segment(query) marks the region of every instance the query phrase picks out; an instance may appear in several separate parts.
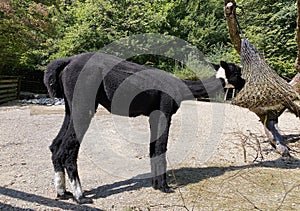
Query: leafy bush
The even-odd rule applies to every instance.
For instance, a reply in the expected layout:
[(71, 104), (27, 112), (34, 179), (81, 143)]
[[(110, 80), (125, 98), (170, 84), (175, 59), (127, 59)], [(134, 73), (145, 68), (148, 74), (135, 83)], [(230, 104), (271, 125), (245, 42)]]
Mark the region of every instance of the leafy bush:
[[(192, 1), (180, 0), (176, 1), (162, 0), (151, 1), (129, 0), (123, 1), (101, 0), (75, 0), (71, 1), (61, 0), (44, 1), (30, 0), (5, 0), (0, 3), (0, 15), (1, 19), (0, 26), (0, 69), (17, 70), (29, 69), (34, 70), (43, 70), (48, 62), (54, 58), (70, 56), (76, 54), (89, 51), (95, 51), (112, 42), (128, 36), (143, 33), (157, 33), (174, 36), (187, 41), (196, 46), (201, 51), (213, 62), (218, 63), (222, 60), (239, 64), (239, 57), (231, 45), (223, 13), (224, 2), (216, 0), (196, 0)], [(283, 77), (290, 78), (295, 74), (294, 61), (296, 57), (297, 49), (295, 38), (295, 32), (297, 9), (295, 2), (290, 0), (276, 1), (268, 0), (262, 1), (256, 0), (252, 1), (240, 0), (238, 4), (244, 7), (245, 15), (239, 14), (240, 23), (246, 36), (265, 56), (270, 65)], [(193, 74), (186, 70), (179, 71), (176, 62), (156, 57), (156, 61), (150, 55), (132, 59), (143, 64), (148, 63), (185, 78), (194, 78)]]

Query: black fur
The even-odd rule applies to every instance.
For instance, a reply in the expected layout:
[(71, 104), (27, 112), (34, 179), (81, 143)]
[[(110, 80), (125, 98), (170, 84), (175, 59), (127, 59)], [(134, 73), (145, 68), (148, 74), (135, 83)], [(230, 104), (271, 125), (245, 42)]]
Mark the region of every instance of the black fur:
[[(67, 58), (54, 60), (47, 67), (44, 78), (44, 82), (48, 89), (50, 96), (55, 97), (63, 96), (65, 100), (65, 118), (62, 126), (58, 134), (50, 147), (52, 154), (52, 161), (56, 172), (62, 172), (66, 171), (71, 182), (79, 179), (77, 167), (77, 156), (81, 141), (89, 125), (91, 118), (90, 111), (95, 112), (98, 104), (102, 105), (109, 111), (115, 114), (134, 117), (140, 115), (144, 115), (149, 116), (149, 120), (151, 132), (150, 149), (151, 165), (153, 188), (161, 190), (165, 192), (169, 192), (169, 188), (166, 180), (166, 161), (165, 154), (167, 150), (167, 142), (172, 115), (177, 111), (180, 105), (181, 101), (194, 98), (207, 97), (223, 89), (225, 85), (225, 79), (218, 79), (214, 76), (204, 81), (183, 81), (163, 71), (129, 62), (108, 54), (87, 53)], [(74, 90), (80, 74), (81, 73), (92, 69), (99, 72), (97, 74), (103, 77), (100, 84), (98, 84), (97, 93), (93, 96), (86, 102), (87, 106), (83, 108), (78, 114), (82, 117), (81, 134), (75, 133), (74, 125), (73, 106)], [(124, 95), (129, 94), (137, 89), (141, 91), (134, 97), (130, 103), (129, 109), (121, 103), (112, 106), (112, 101), (117, 89), (128, 78), (132, 78)], [(221, 64), (226, 71), (226, 76), (233, 85), (238, 86), (245, 81), (241, 77), (241, 72), (239, 67), (222, 62)], [(85, 198), (81, 195), (74, 197), (78, 203), (86, 202)], [(165, 115), (150, 115), (154, 110), (159, 110)], [(87, 62), (94, 63), (90, 68), (86, 68)], [(164, 92), (163, 89), (154, 89), (161, 86), (169, 92)], [(149, 84), (155, 88), (151, 89), (146, 89)], [(86, 84), (91, 84), (86, 78)], [(217, 69), (219, 65), (213, 66)], [(113, 68), (108, 72), (109, 67)]]

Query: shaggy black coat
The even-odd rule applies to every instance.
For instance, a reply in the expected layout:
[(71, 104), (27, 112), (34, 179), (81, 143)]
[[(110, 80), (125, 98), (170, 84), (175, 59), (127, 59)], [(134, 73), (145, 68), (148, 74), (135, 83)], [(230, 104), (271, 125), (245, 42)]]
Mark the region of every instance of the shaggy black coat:
[[(227, 81), (238, 88), (243, 86), (244, 81), (241, 77), (241, 69), (233, 64), (229, 64), (221, 61), (221, 65), (225, 71), (226, 79), (213, 77), (203, 81), (195, 81), (181, 80), (159, 69), (152, 68), (126, 61), (111, 55), (100, 53), (86, 53), (71, 57), (54, 60), (47, 67), (44, 77), (44, 82), (51, 97), (63, 97), (65, 101), (65, 116), (63, 124), (59, 132), (50, 147), (55, 173), (55, 185), (57, 192), (59, 198), (68, 198), (71, 194), (65, 190), (64, 173), (66, 171), (70, 180), (74, 198), (79, 203), (87, 203), (92, 201), (90, 199), (83, 197), (77, 167), (77, 158), (80, 144), (87, 129), (91, 119), (97, 108), (98, 104), (102, 105), (110, 112), (114, 114), (132, 117), (140, 115), (149, 116), (150, 129), (151, 133), (150, 150), (152, 181), (153, 187), (166, 192), (170, 191), (166, 179), (166, 156), (168, 135), (172, 116), (179, 109), (181, 101), (191, 99), (211, 96), (223, 89)], [(213, 66), (218, 69), (219, 65)], [(158, 110), (160, 113), (153, 113)]]

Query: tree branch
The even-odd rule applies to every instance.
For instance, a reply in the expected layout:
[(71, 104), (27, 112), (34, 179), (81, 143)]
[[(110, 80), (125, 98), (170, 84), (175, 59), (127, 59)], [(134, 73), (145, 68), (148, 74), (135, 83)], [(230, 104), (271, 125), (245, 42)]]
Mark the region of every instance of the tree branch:
[(299, 73), (300, 71), (300, 0), (297, 0), (297, 4), (298, 12), (297, 18), (296, 33), (296, 39), (298, 48), (296, 61), (295, 62), (295, 68)]
[(234, 47), (239, 54), (240, 54), (241, 50), (241, 40), (237, 24), (235, 16), (236, 16), (236, 12), (235, 10), (236, 4), (235, 0), (225, 0), (225, 6), (224, 11), (226, 19), (226, 22), (227, 24), (230, 37), (231, 40)]

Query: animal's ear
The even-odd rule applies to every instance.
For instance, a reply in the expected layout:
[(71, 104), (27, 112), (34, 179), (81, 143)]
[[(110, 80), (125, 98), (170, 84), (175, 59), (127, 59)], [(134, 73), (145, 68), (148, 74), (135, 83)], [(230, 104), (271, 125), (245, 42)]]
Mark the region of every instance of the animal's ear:
[(224, 61), (220, 61), (220, 66), (225, 69), (230, 69), (228, 67), (228, 63)]
[(218, 70), (220, 66), (220, 65), (212, 63), (209, 64), (214, 68), (215, 71), (219, 71)]
[(231, 72), (231, 71), (227, 62), (223, 61), (220, 61), (220, 65), (225, 71), (226, 76), (229, 76)]

